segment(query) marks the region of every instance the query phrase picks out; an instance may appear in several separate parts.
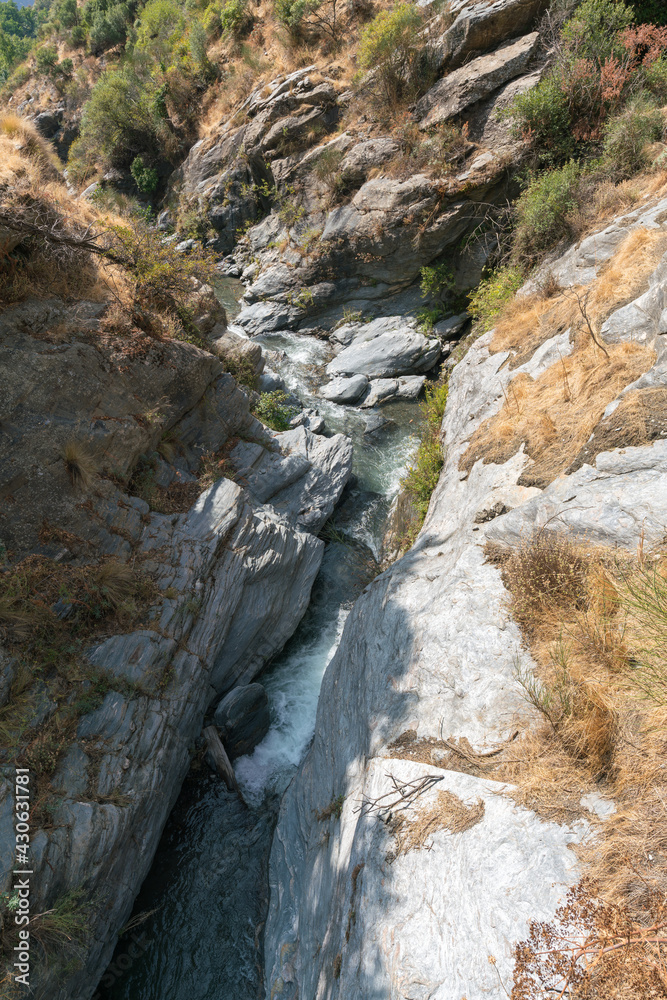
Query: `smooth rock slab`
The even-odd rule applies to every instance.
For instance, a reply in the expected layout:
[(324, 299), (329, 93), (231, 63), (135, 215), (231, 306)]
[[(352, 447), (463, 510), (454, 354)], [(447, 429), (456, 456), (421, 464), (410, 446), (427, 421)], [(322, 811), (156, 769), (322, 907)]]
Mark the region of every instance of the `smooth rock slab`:
[(505, 43), (492, 53), (475, 59), (438, 81), (417, 103), (415, 113), (421, 120), (420, 129), (426, 130), (456, 117), (467, 108), (488, 96), (508, 81), (524, 72), (539, 43), (539, 32), (533, 32), (521, 38)]
[(357, 402), (367, 389), (369, 382), (368, 378), (364, 375), (359, 374), (349, 377), (344, 377), (336, 378), (320, 389), (320, 395), (324, 398), (330, 401), (342, 404), (351, 404)]
[(370, 382), (367, 394), (359, 405), (364, 408), (369, 408), (384, 403), (401, 400), (413, 400), (418, 397), (426, 380), (426, 376), (407, 376), (396, 379), (375, 379)]
[(421, 333), (406, 328), (404, 332), (398, 331), (383, 333), (367, 341), (360, 342), (356, 338), (351, 345), (343, 350), (326, 368), (327, 374), (331, 375), (348, 374), (363, 374), (371, 378), (382, 378), (427, 373), (440, 359), (440, 345), (438, 340), (425, 338)]

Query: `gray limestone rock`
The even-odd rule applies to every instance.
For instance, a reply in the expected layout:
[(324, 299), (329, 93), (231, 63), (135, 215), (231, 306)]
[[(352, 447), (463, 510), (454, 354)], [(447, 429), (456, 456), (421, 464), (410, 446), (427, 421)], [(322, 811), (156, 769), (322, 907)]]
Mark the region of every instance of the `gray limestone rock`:
[(420, 129), (426, 130), (458, 116), (467, 108), (488, 96), (510, 80), (524, 72), (539, 43), (539, 36), (536, 31), (523, 37), (507, 42), (496, 49), (490, 54), (472, 60), (440, 80), (417, 102), (415, 113), (421, 122)]
[(507, 39), (524, 33), (533, 26), (536, 19), (548, 6), (548, 0), (451, 0), (449, 11), (456, 16), (455, 22), (444, 33), (438, 47), (438, 55), (441, 66), (451, 69), (460, 66), (473, 54), (488, 51)]
[(440, 356), (440, 345), (437, 339), (428, 339), (413, 329), (407, 327), (402, 330), (393, 330), (368, 338), (358, 337), (329, 363), (326, 370), (329, 375), (344, 375), (362, 374), (372, 378), (382, 378), (416, 374), (427, 372), (436, 364)]
[(233, 690), (220, 701), (215, 710), (213, 719), (230, 759), (250, 753), (268, 732), (270, 724), (269, 702), (265, 688), (259, 682), (238, 687)]
[(334, 379), (320, 389), (320, 395), (324, 398), (330, 401), (342, 404), (352, 404), (357, 402), (365, 392), (368, 386), (368, 379), (363, 373), (349, 377), (340, 377)]
[(380, 378), (371, 380), (366, 394), (359, 405), (363, 408), (368, 408), (385, 403), (401, 400), (415, 400), (421, 392), (426, 379), (425, 376), (406, 376), (394, 379)]

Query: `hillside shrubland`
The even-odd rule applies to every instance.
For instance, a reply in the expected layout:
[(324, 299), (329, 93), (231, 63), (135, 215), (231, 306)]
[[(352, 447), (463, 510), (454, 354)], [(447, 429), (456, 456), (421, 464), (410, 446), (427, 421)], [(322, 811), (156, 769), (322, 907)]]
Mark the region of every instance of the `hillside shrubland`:
[[(197, 237), (188, 254), (179, 254), (153, 225), (173, 172), (196, 142), (229, 120), (243, 120), (245, 99), (281, 74), (313, 63), (350, 91), (341, 120), (308, 133), (302, 144), (314, 148), (362, 120), (368, 136), (392, 136), (399, 152), (375, 171), (398, 182), (420, 170), (437, 191), (468, 149), (466, 123), (420, 132), (410, 110), (439, 74), (434, 40), (451, 22), (448, 5), (328, 0), (128, 0), (38, 0), (34, 8), (19, 8), (12, 1), (0, 3), (0, 98), (9, 109), (0, 118), (0, 301), (6, 308), (33, 296), (108, 303), (100, 336), (119, 338), (130, 353), (140, 340), (202, 342), (192, 324), (192, 286), (215, 275), (216, 257), (200, 245), (211, 234), (204, 214), (181, 202), (174, 213), (180, 233)], [(548, 261), (569, 244), (649, 196), (667, 194), (667, 10), (661, 0), (555, 0), (540, 28), (550, 61), (538, 84), (513, 99), (503, 113), (522, 152), (508, 169), (508, 202), (491, 207), (474, 238), (493, 236), (489, 265), (469, 300), (475, 335), (494, 329), (489, 352), (509, 351), (508, 366), (518, 367), (552, 336), (571, 329), (574, 350), (535, 379), (518, 374), (501, 408), (473, 433), (458, 468), (467, 476), (478, 461), (502, 464), (522, 449), (533, 461), (519, 485), (544, 489), (583, 455), (594, 430), (621, 390), (651, 368), (655, 353), (639, 343), (602, 344), (599, 329), (612, 312), (638, 295), (667, 249), (662, 232), (633, 231), (583, 297), (549, 279)], [(602, 964), (591, 980), (573, 978), (571, 997), (666, 997), (659, 956), (641, 928), (665, 925), (663, 884), (646, 860), (648, 849), (665, 854), (661, 761), (664, 751), (667, 566), (663, 551), (630, 557), (537, 535), (512, 554), (488, 551), (503, 573), (510, 609), (538, 666), (538, 676), (517, 677), (542, 721), (515, 767), (499, 763), (498, 778), (515, 781), (519, 800), (549, 818), (575, 812), (582, 794), (601, 793), (619, 804), (618, 814), (601, 832), (596, 854), (581, 852), (590, 878), (558, 918), (589, 930), (593, 955), (600, 941), (629, 941), (630, 964)], [(0, 622), (17, 650), (52, 657), (70, 643), (75, 656), (57, 683), (84, 701), (45, 742), (30, 750), (48, 778), (88, 696), (104, 695), (93, 672), (80, 679), (79, 646), (97, 634), (97, 618), (113, 628), (140, 624), (155, 593), (141, 576), (71, 574), (63, 581), (82, 606), (81, 614), (52, 637), (51, 622), (33, 607), (35, 593), (54, 598), (39, 559), (25, 578), (5, 573)], [(420, 449), (403, 481), (401, 548), (411, 545), (426, 517), (443, 463), (440, 430), (449, 388), (443, 376), (426, 388)], [(535, 927), (533, 938), (519, 947), (513, 1000), (534, 1000), (551, 981), (537, 945), (546, 938), (549, 957), (561, 958), (549, 928)], [(53, 147), (25, 117), (57, 102), (77, 120), (78, 136), (69, 149), (66, 181)], [(344, 153), (332, 147), (311, 168), (327, 190), (326, 211), (349, 200), (348, 182), (339, 173)], [(283, 246), (306, 258), (321, 228), (290, 248), (290, 227), (306, 210), (265, 182), (263, 191), (288, 233)], [(254, 410), (270, 426), (285, 430), (294, 413), (278, 390), (262, 397)], [(421, 268), (422, 290), (432, 297), (453, 295), (453, 275), (441, 261)], [(86, 455), (62, 455), (73, 485), (86, 479)], [(75, 193), (106, 174), (113, 181), (87, 201)], [(528, 295), (515, 294), (538, 267), (541, 279)], [(424, 330), (445, 313), (439, 306), (422, 316)], [(286, 137), (279, 148), (286, 158), (303, 147)], [(608, 447), (647, 443), (648, 433), (634, 440), (613, 439)], [(294, 300), (306, 310), (312, 293), (305, 287)], [(231, 370), (254, 388), (255, 371)]]

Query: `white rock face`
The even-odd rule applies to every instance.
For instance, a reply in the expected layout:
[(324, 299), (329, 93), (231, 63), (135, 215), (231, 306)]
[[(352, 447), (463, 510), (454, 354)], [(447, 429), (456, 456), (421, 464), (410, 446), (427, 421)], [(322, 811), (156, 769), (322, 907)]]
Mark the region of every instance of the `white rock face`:
[(406, 325), (402, 329), (390, 330), (376, 333), (372, 336), (361, 334), (353, 339), (350, 345), (340, 352), (326, 368), (327, 374), (332, 375), (347, 374), (345, 375), (362, 374), (370, 378), (383, 378), (419, 374), (429, 371), (437, 362), (440, 356), (440, 342), (434, 338), (427, 339), (424, 335)]
[[(457, 464), (477, 426), (500, 409), (507, 383), (521, 371), (535, 377), (571, 350), (568, 331), (542, 344), (528, 363), (511, 371), (505, 353), (489, 355), (490, 333), (476, 341), (452, 373), (444, 422), (445, 466), (414, 549), (369, 585), (347, 620), (340, 646), (324, 677), (313, 746), (283, 800), (271, 861), (271, 902), (266, 934), (267, 993), (289, 1000), (462, 1000), (503, 1000), (512, 985), (512, 946), (525, 936), (530, 919), (549, 919), (568, 885), (578, 877), (569, 845), (587, 835), (583, 820), (569, 827), (546, 823), (513, 803), (508, 787), (425, 764), (390, 757), (389, 743), (410, 729), (420, 737), (466, 737), (478, 748), (501, 740), (531, 720), (515, 678), (516, 667), (531, 665), (517, 627), (510, 617), (499, 571), (485, 560), (483, 547), (487, 539), (513, 547), (544, 526), (572, 537), (635, 550), (641, 538), (648, 547), (663, 542), (667, 513), (667, 440), (601, 452), (572, 474), (559, 477), (543, 491), (518, 487), (517, 481), (530, 460), (521, 450), (502, 465), (476, 463), (466, 477)], [(382, 812), (363, 803), (396, 797), (396, 783), (430, 777), (441, 779), (409, 809), (413, 818), (434, 803), (439, 791), (450, 791), (468, 805), (481, 801), (485, 811), (476, 824), (457, 834), (442, 828), (423, 848), (391, 859), (396, 842)], [(657, 364), (624, 392), (666, 383), (663, 367), (667, 278), (661, 263), (651, 278), (649, 292), (611, 317), (606, 328), (614, 340), (638, 340), (657, 349)], [(552, 265), (565, 282), (593, 279), (599, 264), (592, 258), (596, 237)], [(662, 225), (656, 202), (633, 214), (628, 224)], [(609, 257), (628, 230), (619, 220), (607, 229)], [(581, 804), (596, 816), (613, 811), (613, 804), (592, 799)], [(342, 802), (339, 818), (327, 807)]]
[[(511, 982), (511, 947), (526, 932), (528, 920), (549, 916), (574, 874), (568, 844), (584, 835), (584, 825), (569, 829), (545, 823), (513, 804), (499, 785), (386, 756), (388, 744), (410, 728), (422, 736), (466, 737), (476, 746), (506, 738), (528, 713), (513, 673), (517, 662), (527, 663), (520, 635), (505, 609), (505, 593), (498, 570), (484, 561), (485, 526), (475, 524), (476, 512), (510, 495), (527, 459), (521, 452), (503, 466), (477, 464), (464, 481), (457, 463), (473, 430), (502, 404), (504, 383), (516, 373), (502, 367), (506, 354), (488, 355), (488, 335), (477, 342), (453, 374), (444, 426), (448, 445), (446, 466), (418, 542), (406, 556), (370, 585), (349, 617), (339, 649), (324, 678), (313, 746), (285, 797), (272, 853), (271, 902), (266, 941), (267, 989), (287, 998), (409, 997), (499, 999), (505, 995), (486, 957), (493, 953), (505, 983)], [(413, 851), (388, 864), (393, 838), (376, 812), (361, 815), (360, 802), (392, 792), (392, 778), (412, 780), (432, 773), (443, 779), (432, 791), (448, 789), (467, 802), (483, 799), (486, 809), (481, 823), (462, 833), (438, 832), (429, 850)], [(544, 344), (523, 370), (535, 376), (570, 346), (565, 335)], [(319, 823), (314, 817), (341, 795), (345, 797), (340, 822)], [(352, 900), (352, 876), (357, 866), (357, 895)], [(349, 909), (356, 915), (347, 940)]]

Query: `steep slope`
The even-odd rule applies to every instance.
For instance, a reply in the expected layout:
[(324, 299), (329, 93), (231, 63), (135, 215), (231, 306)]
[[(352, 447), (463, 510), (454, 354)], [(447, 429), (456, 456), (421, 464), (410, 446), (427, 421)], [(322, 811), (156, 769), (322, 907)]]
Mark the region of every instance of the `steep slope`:
[[(517, 679), (532, 668), (521, 633), (510, 615), (500, 570), (484, 556), (488, 540), (513, 548), (528, 543), (536, 529), (629, 551), (662, 544), (667, 515), (661, 431), (647, 427), (630, 448), (621, 409), (648, 391), (665, 393), (663, 365), (665, 200), (650, 200), (550, 265), (562, 287), (550, 300), (540, 293), (519, 300), (504, 329), (479, 337), (453, 371), (442, 430), (446, 459), (424, 526), (413, 549), (367, 588), (347, 623), (341, 644), (323, 682), (315, 740), (283, 803), (271, 860), (271, 903), (266, 942), (268, 995), (303, 998), (370, 997), (499, 998), (511, 989), (514, 944), (526, 935), (529, 920), (548, 919), (579, 874), (571, 846), (584, 838), (610, 810), (592, 785), (584, 786), (557, 823), (520, 805), (508, 779), (536, 722)], [(467, 455), (482, 438), (497, 442), (513, 412), (512, 386), (538, 385), (547, 378), (558, 379), (582, 440), (591, 439), (568, 474), (563, 475), (576, 453), (566, 437), (560, 467), (553, 463), (545, 489), (518, 484), (541, 458), (540, 449), (509, 439), (504, 457)], [(610, 357), (595, 348), (607, 395), (587, 398), (574, 392), (575, 378), (590, 349), (590, 337), (569, 287), (588, 288)], [(542, 309), (539, 340), (526, 352), (521, 316), (527, 318)], [(624, 288), (619, 281), (632, 247), (647, 250)], [(608, 376), (617, 356), (636, 359), (617, 380)], [(532, 424), (539, 424), (542, 410), (531, 409)]]

